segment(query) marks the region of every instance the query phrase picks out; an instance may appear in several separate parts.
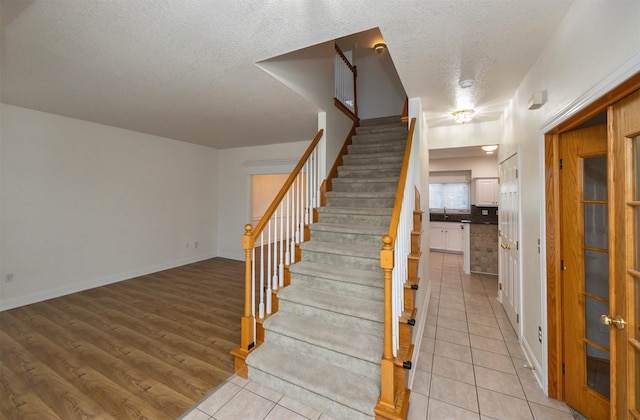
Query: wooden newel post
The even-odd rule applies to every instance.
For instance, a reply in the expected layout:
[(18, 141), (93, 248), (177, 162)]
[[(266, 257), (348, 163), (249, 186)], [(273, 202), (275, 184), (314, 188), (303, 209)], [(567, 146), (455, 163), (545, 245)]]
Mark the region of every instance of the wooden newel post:
[(254, 329), (255, 323), (251, 308), (252, 284), (251, 271), (252, 265), (252, 253), (255, 243), (255, 237), (253, 236), (251, 223), (244, 226), (245, 232), (242, 238), (242, 245), (245, 252), (245, 295), (244, 314), (242, 318), (241, 329), (241, 348), (246, 351), (249, 351), (254, 345)]
[(394, 265), (393, 237), (386, 235), (382, 238), (383, 244), (380, 254), (381, 264), (384, 274), (384, 341), (383, 356), (381, 362), (381, 392), (378, 406), (384, 407), (388, 410), (394, 410), (395, 404), (394, 360), (393, 351), (393, 333), (392, 324), (393, 320), (392, 299), (392, 272)]

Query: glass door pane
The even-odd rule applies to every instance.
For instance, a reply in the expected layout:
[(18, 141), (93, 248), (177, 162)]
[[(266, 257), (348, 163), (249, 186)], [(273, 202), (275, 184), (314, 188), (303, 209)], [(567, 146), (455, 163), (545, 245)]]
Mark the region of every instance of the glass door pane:
[(582, 202), (584, 218), (584, 239), (583, 244), (584, 278), (583, 293), (585, 301), (585, 335), (583, 339), (586, 347), (586, 385), (608, 399), (610, 394), (610, 351), (610, 327), (601, 324), (600, 319), (601, 314), (609, 314), (609, 284), (608, 221), (607, 162), (606, 156), (584, 157), (582, 163), (583, 174), (582, 181), (583, 193)]

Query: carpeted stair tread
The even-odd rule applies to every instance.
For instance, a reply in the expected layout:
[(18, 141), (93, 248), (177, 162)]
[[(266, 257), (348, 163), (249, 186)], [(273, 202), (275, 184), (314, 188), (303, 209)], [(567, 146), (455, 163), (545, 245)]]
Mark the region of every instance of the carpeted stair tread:
[(319, 322), (311, 318), (287, 314), (287, 316), (280, 316), (276, 313), (263, 323), (265, 329), (301, 341), (315, 345), (340, 353), (376, 364), (380, 364), (383, 342), (380, 337), (351, 329)]
[(290, 266), (290, 272), (294, 278), (293, 282), (295, 282), (295, 274), (318, 277), (333, 280), (380, 288), (384, 288), (383, 279), (378, 272), (349, 267), (344, 267), (305, 261), (301, 261)]
[(393, 198), (397, 195), (395, 191), (372, 191), (352, 192), (333, 191), (326, 193), (326, 197), (335, 197), (358, 198)]
[(388, 215), (390, 218), (394, 208), (383, 208), (351, 207), (325, 207), (327, 206), (318, 208), (318, 211), (321, 215), (322, 213), (343, 214), (359, 215), (376, 216), (383, 216)]
[(322, 223), (321, 222), (310, 225), (310, 229), (313, 231), (321, 231), (336, 232), (349, 233), (371, 235), (380, 235), (380, 238), (388, 233), (388, 229), (382, 227), (363, 225), (348, 225), (342, 224)]
[(394, 115), (390, 116), (379, 117), (360, 120), (360, 126), (365, 127), (379, 125), (388, 125), (396, 123), (400, 123), (406, 126), (406, 123), (402, 122), (401, 115)]
[(377, 151), (371, 151), (373, 152), (365, 151), (360, 152), (362, 153), (353, 154), (349, 154), (344, 157), (350, 160), (357, 160), (370, 159), (385, 158), (402, 159), (404, 155), (404, 150), (397, 149), (399, 150)]
[(381, 171), (386, 169), (395, 171), (399, 174), (401, 169), (400, 164), (392, 162), (390, 163), (384, 162), (377, 164), (345, 164), (339, 167), (339, 171), (341, 169), (360, 170), (372, 169)]
[(310, 307), (367, 320), (375, 322), (382, 323), (384, 315), (384, 309), (380, 302), (349, 296), (338, 295), (329, 291), (319, 290), (314, 290), (313, 293), (308, 293), (308, 289), (294, 284), (292, 284), (280, 290), (277, 295), (280, 302), (287, 301)]
[[(303, 251), (305, 250), (319, 252), (323, 253), (366, 258), (379, 259), (379, 255), (381, 247), (347, 244), (330, 242), (312, 241), (314, 240), (301, 243), (300, 247)], [(303, 255), (303, 262), (304, 260), (304, 253)]]
[(399, 180), (399, 176), (384, 176), (377, 178), (337, 178), (332, 181), (334, 185), (337, 184), (342, 183), (346, 184), (351, 183), (381, 183), (392, 182), (397, 184)]
[(289, 383), (293, 384), (358, 411), (373, 418), (373, 411), (380, 393), (380, 385), (372, 380), (342, 367), (333, 366), (322, 361), (282, 347), (263, 344), (251, 353), (247, 361), (250, 367), (269, 373)]

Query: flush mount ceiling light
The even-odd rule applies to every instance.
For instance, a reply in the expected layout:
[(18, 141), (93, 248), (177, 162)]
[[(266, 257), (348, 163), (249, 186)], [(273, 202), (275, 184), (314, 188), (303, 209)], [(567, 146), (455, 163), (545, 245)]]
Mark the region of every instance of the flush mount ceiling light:
[(475, 110), (468, 109), (466, 110), (462, 110), (456, 111), (452, 113), (454, 120), (457, 123), (465, 123), (470, 121), (473, 119), (474, 111)]
[(376, 43), (373, 47), (374, 51), (378, 54), (382, 54), (386, 48), (387, 47), (385, 43), (383, 42), (378, 42), (380, 43)]
[(486, 145), (481, 147), (483, 151), (488, 152), (492, 152), (496, 150), (497, 150), (498, 146), (496, 145)]

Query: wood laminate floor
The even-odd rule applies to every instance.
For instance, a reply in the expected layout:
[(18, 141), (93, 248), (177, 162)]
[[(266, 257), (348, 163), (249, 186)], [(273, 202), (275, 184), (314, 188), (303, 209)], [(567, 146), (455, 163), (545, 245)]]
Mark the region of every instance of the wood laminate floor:
[(233, 360), (229, 353), (240, 341), (240, 318), (243, 310), (244, 262), (219, 258), (204, 261), (26, 306), (0, 312), (0, 419), (21, 419), (175, 419), (233, 373)]

